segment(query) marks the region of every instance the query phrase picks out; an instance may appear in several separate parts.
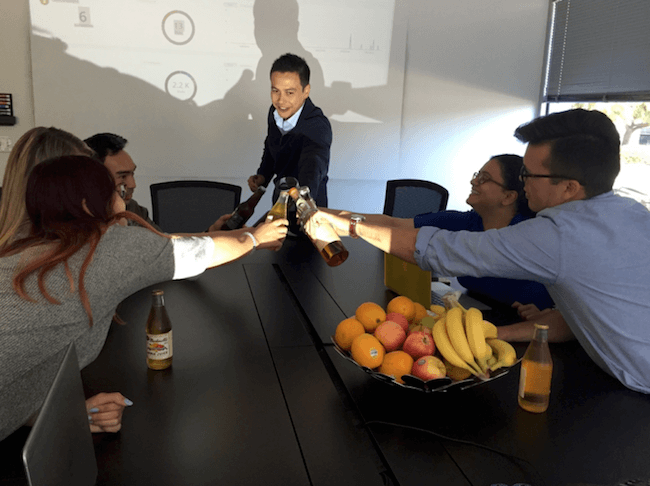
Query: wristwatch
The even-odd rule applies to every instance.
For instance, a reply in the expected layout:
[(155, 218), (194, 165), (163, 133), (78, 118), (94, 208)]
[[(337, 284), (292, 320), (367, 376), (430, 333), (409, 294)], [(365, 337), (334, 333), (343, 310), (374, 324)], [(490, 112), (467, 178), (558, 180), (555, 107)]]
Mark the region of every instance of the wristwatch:
[(358, 240), (359, 236), (356, 231), (356, 227), (358, 223), (366, 220), (365, 216), (358, 214), (352, 214), (351, 216), (349, 228), (349, 236)]

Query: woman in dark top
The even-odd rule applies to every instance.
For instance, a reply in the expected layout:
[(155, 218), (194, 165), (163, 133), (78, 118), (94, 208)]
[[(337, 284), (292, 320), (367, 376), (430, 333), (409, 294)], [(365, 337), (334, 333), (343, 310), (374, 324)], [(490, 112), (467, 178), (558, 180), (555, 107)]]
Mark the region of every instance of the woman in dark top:
[[(365, 215), (368, 221), (412, 228), (419, 228), (423, 226), (434, 226), (452, 231), (486, 231), (517, 224), (536, 215), (529, 208), (523, 188), (524, 184), (518, 179), (523, 162), (522, 156), (503, 154), (492, 157), (472, 178), (470, 194), (466, 201), (473, 209), (469, 211), (458, 211), (450, 210), (418, 215), (414, 218), (397, 218), (385, 215)], [(501, 303), (518, 307), (522, 304), (532, 304), (539, 309), (553, 307), (554, 303), (543, 285), (537, 282), (490, 277), (458, 277), (459, 283), (469, 290), (484, 295)], [(330, 210), (336, 214), (340, 211)]]

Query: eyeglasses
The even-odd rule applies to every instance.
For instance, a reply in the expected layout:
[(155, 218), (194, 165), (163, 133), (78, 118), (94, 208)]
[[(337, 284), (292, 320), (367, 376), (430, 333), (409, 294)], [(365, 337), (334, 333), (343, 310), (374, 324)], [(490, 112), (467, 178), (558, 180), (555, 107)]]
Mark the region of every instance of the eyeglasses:
[(476, 182), (479, 186), (487, 182), (492, 182), (496, 184), (504, 189), (509, 190), (507, 186), (492, 179), (489, 173), (480, 171), (474, 173), (471, 180)]
[(531, 174), (524, 165), (522, 165), (519, 176), (519, 180), (525, 183), (527, 178), (551, 178), (567, 180), (577, 180), (574, 178), (561, 175), (551, 174)]

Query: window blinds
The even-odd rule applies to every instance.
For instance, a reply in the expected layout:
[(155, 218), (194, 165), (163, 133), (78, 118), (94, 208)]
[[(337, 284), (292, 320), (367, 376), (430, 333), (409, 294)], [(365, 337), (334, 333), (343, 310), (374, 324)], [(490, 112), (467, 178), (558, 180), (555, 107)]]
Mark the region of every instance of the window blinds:
[(650, 101), (650, 0), (555, 0), (553, 4), (544, 96), (544, 101)]

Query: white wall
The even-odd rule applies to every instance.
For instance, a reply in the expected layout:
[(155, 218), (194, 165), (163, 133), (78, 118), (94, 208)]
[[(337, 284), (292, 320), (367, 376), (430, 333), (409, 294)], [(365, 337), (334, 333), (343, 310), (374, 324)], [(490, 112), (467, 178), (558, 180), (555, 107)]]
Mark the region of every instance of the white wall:
[[(331, 207), (348, 208), (363, 212), (382, 212), (385, 181), (394, 178), (417, 178), (435, 181), (450, 189), (449, 209), (468, 209), (464, 202), (469, 190), (469, 177), (491, 155), (504, 152), (523, 153), (523, 147), (511, 136), (515, 128), (535, 116), (540, 86), (547, 18), (548, 0), (461, 0), (454, 2), (435, 0), (403, 0), (399, 3), (407, 31), (405, 65), (402, 72), (403, 92), (402, 105), (387, 125), (399, 133), (399, 158), (395, 161), (393, 145), (385, 149), (386, 159), (395, 162), (378, 164), (379, 169), (355, 166), (354, 152), (365, 143), (360, 137), (356, 146), (336, 147), (336, 131), (333, 150), (346, 154), (343, 162), (351, 170), (334, 170), (329, 189)], [(0, 135), (9, 136), (15, 141), (21, 134), (34, 126), (34, 117), (29, 49), (29, 12), (26, 0), (0, 0), (0, 91), (13, 93), (18, 124), (14, 127), (0, 127)], [(175, 178), (175, 174), (162, 174), (150, 169), (138, 172), (136, 197), (143, 205), (150, 205), (148, 184), (160, 180)], [(146, 158), (146, 151), (138, 151), (133, 135), (122, 133), (133, 141), (136, 163)], [(4, 171), (8, 153), (0, 153), (0, 171)], [(225, 180), (244, 186), (246, 180)], [(215, 166), (214, 180), (219, 180), (219, 167)], [(377, 103), (395, 103), (378, 97)], [(261, 139), (250, 144), (262, 146)]]

